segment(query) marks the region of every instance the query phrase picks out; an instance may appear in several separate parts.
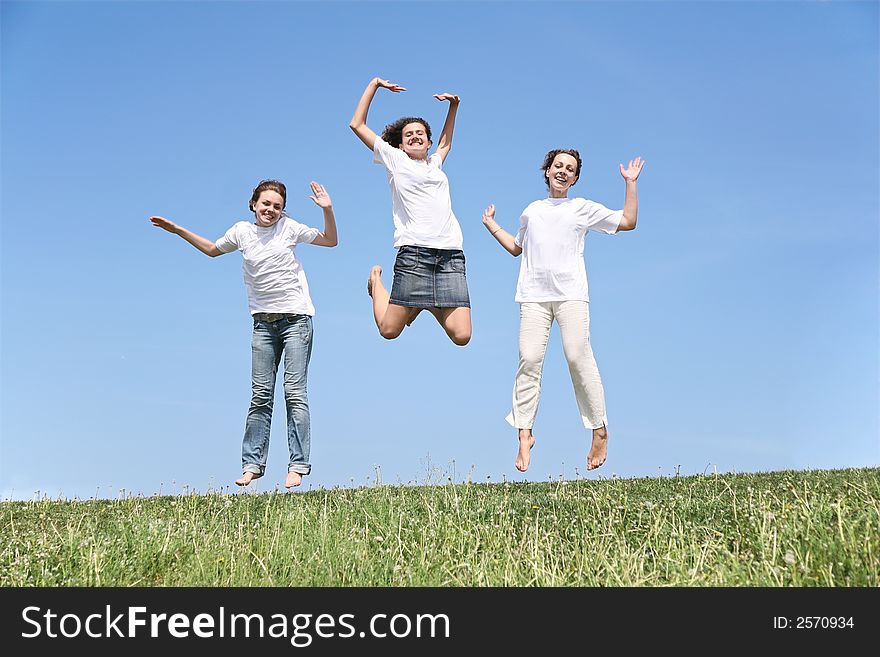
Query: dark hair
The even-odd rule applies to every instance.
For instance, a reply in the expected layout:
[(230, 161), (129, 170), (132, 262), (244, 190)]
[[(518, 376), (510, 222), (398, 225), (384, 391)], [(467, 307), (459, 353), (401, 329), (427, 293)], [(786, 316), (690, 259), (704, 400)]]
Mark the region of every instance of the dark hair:
[(574, 149), (553, 149), (547, 153), (544, 159), (544, 162), (541, 168), (543, 175), (544, 181), (549, 190), (549, 181), (547, 176), (547, 172), (558, 154), (567, 154), (575, 158), (577, 162), (575, 174), (575, 182), (576, 182), (580, 174), (582, 163), (581, 158), (578, 151)]
[(282, 197), (283, 201), (282, 210), (286, 205), (286, 186), (281, 182), (276, 180), (268, 179), (260, 182), (254, 190), (248, 205), (250, 211), (254, 211), (254, 205), (263, 191), (273, 191), (278, 193)]
[(428, 123), (423, 118), (417, 117), (403, 117), (386, 126), (381, 136), (382, 140), (386, 142), (392, 147), (397, 148), (402, 144), (402, 132), (404, 127), (411, 123), (421, 123), (425, 128), (428, 141), (431, 142), (431, 129)]

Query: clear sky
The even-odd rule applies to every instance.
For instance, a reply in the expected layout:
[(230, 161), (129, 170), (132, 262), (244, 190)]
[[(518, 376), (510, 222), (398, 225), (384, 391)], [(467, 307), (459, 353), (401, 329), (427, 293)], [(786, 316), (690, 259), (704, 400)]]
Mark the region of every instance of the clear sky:
[[(433, 3), (429, 2), (2, 2), (2, 403), (1, 499), (235, 490), (250, 383), (250, 323), (238, 252), (211, 260), (147, 220), (157, 213), (213, 240), (244, 218), (251, 189), (261, 179), (276, 176), (288, 184), (288, 213), (304, 223), (321, 227), (321, 212), (308, 198), (310, 179), (323, 183), (333, 198), (341, 244), (335, 249), (299, 246), (317, 310), (310, 378), (313, 471), (302, 489), (371, 484), (379, 467), (384, 483), (625, 477), (880, 465), (878, 280), (878, 4), (874, 2)], [(480, 223), (482, 208), (495, 202), (501, 225), (513, 231), (526, 204), (546, 195), (539, 168), (546, 151), (558, 147), (579, 148), (585, 162), (572, 194), (622, 208), (625, 187), (617, 166), (640, 154), (648, 161), (639, 181), (639, 221), (637, 231), (587, 239), (593, 345), (606, 390), (610, 439), (607, 463), (587, 475), (584, 466), (590, 435), (582, 428), (556, 327), (548, 350), (531, 467), (526, 476), (515, 471), (516, 434), (505, 422), (517, 361), (518, 308), (513, 299), (519, 262), (502, 250)], [(408, 87), (404, 94), (378, 93), (367, 122), (375, 131), (402, 115), (423, 115), (439, 134), (447, 106), (430, 95), (446, 91), (462, 96), (452, 152), (446, 162), (455, 213), (462, 225), (474, 324), (473, 340), (456, 348), (428, 314), (392, 342), (378, 336), (365, 287), (370, 265), (393, 266), (391, 204), (385, 174), (347, 126), (364, 86), (376, 74)], [(267, 476), (250, 487), (263, 492), (283, 483), (287, 461), (284, 409), (279, 382)]]

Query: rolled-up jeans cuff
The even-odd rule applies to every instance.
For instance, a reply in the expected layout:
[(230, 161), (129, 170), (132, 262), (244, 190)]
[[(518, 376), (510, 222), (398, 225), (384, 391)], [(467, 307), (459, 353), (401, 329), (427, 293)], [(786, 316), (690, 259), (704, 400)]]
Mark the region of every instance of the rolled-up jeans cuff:
[(260, 465), (254, 464), (245, 464), (242, 469), (243, 473), (251, 472), (259, 477), (263, 476), (263, 470)]
[(304, 464), (294, 464), (289, 466), (288, 472), (294, 472), (298, 473), (302, 475), (309, 475), (311, 470), (311, 466)]

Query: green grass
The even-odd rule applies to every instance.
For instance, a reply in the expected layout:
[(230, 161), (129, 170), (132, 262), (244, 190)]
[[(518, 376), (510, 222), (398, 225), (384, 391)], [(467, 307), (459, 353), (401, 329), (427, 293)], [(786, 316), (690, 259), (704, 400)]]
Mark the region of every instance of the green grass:
[(534, 483), (452, 484), (433, 486), (381, 486), (313, 491), (299, 494), (219, 494), (79, 501), (51, 500), (0, 503), (0, 586), (759, 586), (880, 586), (880, 468)]

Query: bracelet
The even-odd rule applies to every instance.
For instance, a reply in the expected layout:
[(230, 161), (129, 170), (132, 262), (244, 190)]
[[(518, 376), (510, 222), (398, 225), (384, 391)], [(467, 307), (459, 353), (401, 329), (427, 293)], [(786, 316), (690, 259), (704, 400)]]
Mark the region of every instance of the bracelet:
[(496, 233), (502, 230), (502, 227), (498, 226), (500, 227), (495, 230), (496, 231), (490, 231), (490, 234), (494, 236)]

